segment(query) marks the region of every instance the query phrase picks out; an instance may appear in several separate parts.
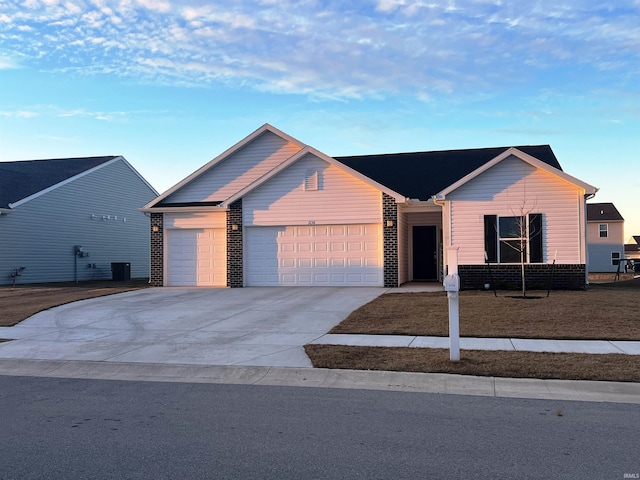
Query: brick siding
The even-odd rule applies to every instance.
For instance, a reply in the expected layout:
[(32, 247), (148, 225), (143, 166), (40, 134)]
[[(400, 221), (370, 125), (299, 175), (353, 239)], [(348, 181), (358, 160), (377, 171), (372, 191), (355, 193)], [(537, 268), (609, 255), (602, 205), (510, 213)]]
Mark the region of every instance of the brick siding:
[[(384, 272), (384, 286), (387, 288), (398, 287), (398, 227), (397, 222), (398, 218), (397, 211), (397, 205), (394, 199), (390, 196), (383, 192), (382, 197), (383, 217), (382, 221), (383, 235), (383, 250)], [(392, 222), (392, 226), (387, 227), (387, 221)]]
[[(243, 287), (243, 239), (242, 216), (242, 199), (240, 199), (229, 206), (227, 213), (226, 225), (227, 237), (227, 286), (234, 288)], [(237, 230), (233, 230), (233, 225), (237, 225)]]
[[(527, 289), (548, 289), (551, 281), (551, 288), (557, 290), (576, 290), (585, 289), (585, 264), (558, 264), (553, 267), (553, 278), (551, 278), (552, 268), (551, 264), (526, 264), (525, 269), (525, 284)], [(489, 284), (498, 289), (521, 289), (521, 265), (496, 265), (492, 264), (489, 269), (487, 265), (459, 265), (459, 272), (462, 289), (482, 289), (485, 284)]]
[[(153, 286), (163, 286), (163, 281), (164, 261), (163, 254), (164, 250), (163, 239), (163, 213), (152, 213), (150, 217), (150, 284)], [(154, 232), (154, 227), (157, 227), (158, 232)]]

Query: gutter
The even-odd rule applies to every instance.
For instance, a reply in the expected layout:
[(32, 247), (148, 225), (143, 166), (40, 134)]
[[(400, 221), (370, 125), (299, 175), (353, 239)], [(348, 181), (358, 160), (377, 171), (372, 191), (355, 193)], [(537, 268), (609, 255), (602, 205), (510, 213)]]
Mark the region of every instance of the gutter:
[(214, 212), (227, 211), (230, 209), (227, 207), (213, 206), (205, 206), (175, 207), (160, 207), (140, 208), (137, 210), (147, 214), (154, 213), (174, 213), (197, 212)]
[[(445, 199), (443, 198), (438, 198), (437, 195), (434, 195), (430, 198), (432, 199), (434, 204), (440, 206), (442, 209), (442, 213), (444, 218), (445, 210), (446, 210), (445, 203)], [(451, 224), (452, 220), (450, 215), (448, 214), (447, 213), (448, 225), (449, 237), (448, 239), (450, 244), (451, 240), (451, 229), (452, 225)], [(443, 228), (444, 226), (444, 221), (443, 223)], [(444, 242), (444, 237), (443, 239), (443, 244)], [(451, 245), (446, 245), (449, 246), (453, 246)]]
[[(453, 247), (451, 234), (452, 230), (452, 219), (450, 213), (446, 207), (444, 197), (440, 198), (436, 195), (432, 195), (431, 198), (434, 204), (441, 207), (442, 227), (442, 265), (438, 266), (441, 271), (437, 274), (442, 282), (445, 279), (441, 277), (447, 274), (445, 266), (448, 266), (448, 248)], [(445, 232), (445, 218), (448, 223), (446, 226), (447, 228)]]
[(0, 208), (0, 215), (6, 215), (12, 213), (13, 210), (10, 207), (9, 209), (5, 208)]
[(588, 235), (588, 212), (587, 201), (595, 197), (598, 190), (597, 187), (593, 193), (584, 193), (584, 207), (583, 211), (584, 219), (584, 227), (583, 231), (584, 233), (583, 237), (585, 254), (585, 287), (589, 287), (589, 264), (590, 256), (587, 237)]

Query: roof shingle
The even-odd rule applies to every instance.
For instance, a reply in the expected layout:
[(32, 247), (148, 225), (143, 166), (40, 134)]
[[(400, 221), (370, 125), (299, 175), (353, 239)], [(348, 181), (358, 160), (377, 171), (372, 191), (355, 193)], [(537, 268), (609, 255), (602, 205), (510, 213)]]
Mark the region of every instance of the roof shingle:
[(22, 161), (0, 162), (0, 208), (9, 208), (11, 204), (23, 199), (97, 166), (116, 158), (116, 156), (56, 159)]
[[(434, 195), (443, 190), (499, 155), (511, 147), (496, 147), (490, 148), (439, 151), (353, 156), (333, 157), (337, 160), (396, 192), (412, 199), (428, 200)], [(515, 148), (557, 169), (563, 170), (549, 145), (516, 146)]]
[(595, 222), (600, 221), (624, 221), (624, 219), (616, 208), (613, 203), (591, 203), (587, 205), (587, 220)]

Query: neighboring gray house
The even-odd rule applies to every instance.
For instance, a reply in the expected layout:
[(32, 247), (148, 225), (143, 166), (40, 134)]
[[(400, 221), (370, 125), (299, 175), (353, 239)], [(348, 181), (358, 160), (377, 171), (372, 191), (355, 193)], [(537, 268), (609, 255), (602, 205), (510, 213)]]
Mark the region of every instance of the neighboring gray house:
[[(586, 280), (586, 199), (594, 196), (598, 189), (563, 172), (551, 148), (546, 145), (372, 155), (353, 157), (331, 157), (266, 124), (146, 205), (142, 210), (151, 215), (151, 284), (159, 286), (362, 286), (395, 287), (409, 281), (442, 281), (449, 247), (458, 248), (459, 271), (463, 288), (480, 288), (490, 281), (515, 283), (520, 277), (519, 255), (515, 255), (512, 245), (526, 244), (526, 280), (547, 286), (555, 262), (554, 288), (584, 288)], [(526, 232), (513, 232), (518, 220), (526, 227)]]
[(112, 278), (111, 263), (121, 263), (123, 274), (132, 278), (144, 278), (149, 276), (149, 220), (138, 210), (158, 194), (122, 156), (0, 162), (0, 284), (53, 282)]
[(630, 237), (630, 243), (624, 245), (625, 253), (625, 257), (629, 259), (636, 260), (640, 260), (640, 235)]
[[(588, 203), (587, 208), (587, 230), (588, 268), (589, 273), (596, 273), (617, 272), (620, 258), (624, 258), (624, 219), (616, 208), (613, 203)], [(620, 269), (624, 273), (624, 264)]]

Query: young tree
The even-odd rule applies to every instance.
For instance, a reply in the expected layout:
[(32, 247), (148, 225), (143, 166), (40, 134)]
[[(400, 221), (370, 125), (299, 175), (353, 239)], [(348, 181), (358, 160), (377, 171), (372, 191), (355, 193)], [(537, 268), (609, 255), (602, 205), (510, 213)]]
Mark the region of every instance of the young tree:
[(534, 223), (530, 221), (530, 217), (536, 206), (535, 202), (529, 207), (525, 198), (517, 209), (509, 207), (511, 216), (501, 217), (498, 226), (498, 233), (500, 245), (501, 257), (501, 261), (511, 257), (520, 264), (521, 288), (522, 296), (526, 298), (526, 290), (525, 267), (528, 255), (530, 241), (541, 233), (536, 227)]

